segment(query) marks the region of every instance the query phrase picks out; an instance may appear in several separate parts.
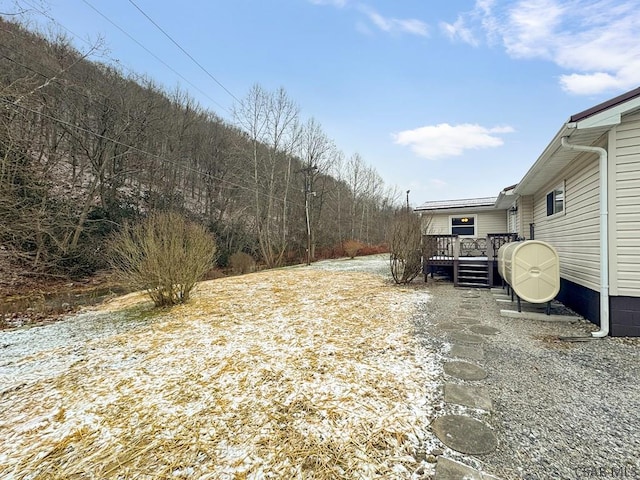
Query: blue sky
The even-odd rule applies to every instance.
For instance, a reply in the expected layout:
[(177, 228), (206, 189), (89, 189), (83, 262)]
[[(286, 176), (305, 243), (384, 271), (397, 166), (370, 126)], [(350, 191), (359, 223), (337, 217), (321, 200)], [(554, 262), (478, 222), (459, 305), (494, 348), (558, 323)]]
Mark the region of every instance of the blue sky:
[[(640, 0), (577, 0), (469, 1), (403, 0), (192, 0), (179, 2), (159, 0), (20, 0), (32, 21), (65, 30), (80, 50), (101, 36), (108, 51), (95, 59), (119, 63), (125, 72), (133, 71), (150, 77), (170, 90), (180, 85), (203, 105), (230, 122), (234, 101), (244, 98), (255, 83), (270, 91), (283, 87), (300, 108), (303, 119), (314, 117), (347, 158), (356, 152), (381, 175), (388, 187), (396, 186), (401, 193), (410, 190), (411, 205), (434, 200), (495, 196), (502, 188), (518, 182), (569, 116), (640, 85)], [(153, 25), (136, 5), (162, 28), (225, 87), (220, 86)], [(6, 12), (15, 2), (0, 1)], [(156, 55), (161, 62), (132, 40), (130, 36)]]

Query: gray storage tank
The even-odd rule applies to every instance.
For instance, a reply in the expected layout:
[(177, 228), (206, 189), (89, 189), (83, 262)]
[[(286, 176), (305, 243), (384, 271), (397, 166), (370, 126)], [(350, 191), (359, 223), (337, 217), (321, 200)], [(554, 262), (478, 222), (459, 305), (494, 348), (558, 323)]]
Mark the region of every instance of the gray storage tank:
[(507, 243), (501, 246), (498, 252), (498, 270), (501, 276), (519, 298), (531, 303), (545, 303), (553, 300), (560, 290), (559, 259), (556, 249), (548, 243), (536, 240), (524, 241)]

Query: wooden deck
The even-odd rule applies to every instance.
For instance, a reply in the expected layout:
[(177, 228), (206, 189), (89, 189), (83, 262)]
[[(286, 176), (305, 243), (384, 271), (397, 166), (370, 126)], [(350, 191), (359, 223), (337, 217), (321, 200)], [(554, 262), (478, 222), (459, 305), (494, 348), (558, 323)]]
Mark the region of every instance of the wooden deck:
[(496, 280), (497, 264), (497, 254), (500, 247), (504, 244), (516, 240), (517, 235), (513, 233), (492, 233), (483, 238), (461, 238), (457, 235), (423, 235), (422, 269), (426, 283), (430, 273), (433, 277), (433, 271), (439, 267), (451, 267), (453, 281), (455, 286), (489, 287), (493, 286)]

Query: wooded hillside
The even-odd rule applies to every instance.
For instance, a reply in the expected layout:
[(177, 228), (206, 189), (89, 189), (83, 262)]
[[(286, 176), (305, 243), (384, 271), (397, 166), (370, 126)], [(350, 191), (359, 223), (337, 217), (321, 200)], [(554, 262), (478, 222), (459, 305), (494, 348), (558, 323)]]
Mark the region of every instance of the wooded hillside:
[(314, 119), (303, 120), (298, 106), (283, 89), (271, 93), (256, 85), (234, 108), (235, 125), (197, 104), (184, 90), (164, 91), (152, 79), (124, 74), (113, 66), (89, 61), (64, 35), (45, 38), (16, 23), (0, 20), (0, 264), (18, 266), (25, 272), (61, 275), (84, 275), (104, 267), (104, 240), (125, 221), (136, 221), (154, 210), (175, 210), (205, 225), (218, 239), (220, 265), (225, 265), (230, 254), (244, 250), (269, 267), (304, 260), (309, 232), (313, 253), (334, 249), (350, 238), (374, 245), (385, 240), (384, 226), (396, 207), (398, 194), (387, 189), (379, 175), (357, 154), (346, 159)]

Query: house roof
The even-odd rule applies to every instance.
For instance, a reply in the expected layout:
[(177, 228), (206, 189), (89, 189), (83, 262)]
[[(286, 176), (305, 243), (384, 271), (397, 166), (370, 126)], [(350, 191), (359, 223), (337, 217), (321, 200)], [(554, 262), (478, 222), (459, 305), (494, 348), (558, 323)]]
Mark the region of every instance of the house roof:
[(604, 136), (616, 125), (620, 123), (623, 115), (640, 109), (640, 87), (626, 93), (571, 116), (563, 125), (514, 190), (515, 195), (532, 195), (556, 177), (565, 166), (579, 155), (586, 155), (584, 153), (562, 147), (561, 143), (563, 137), (568, 137), (570, 143), (580, 145), (601, 146), (605, 144)]
[(415, 211), (433, 210), (456, 209), (460, 208), (480, 210), (485, 209), (492, 209), (496, 201), (497, 197), (483, 197), (480, 198), (436, 201), (426, 202), (415, 208)]
[(636, 97), (640, 96), (640, 87), (635, 89), (592, 107), (579, 113), (575, 114), (570, 117), (569, 122), (578, 122), (598, 113), (600, 113)]

